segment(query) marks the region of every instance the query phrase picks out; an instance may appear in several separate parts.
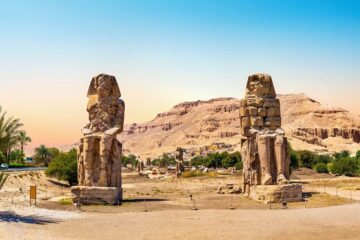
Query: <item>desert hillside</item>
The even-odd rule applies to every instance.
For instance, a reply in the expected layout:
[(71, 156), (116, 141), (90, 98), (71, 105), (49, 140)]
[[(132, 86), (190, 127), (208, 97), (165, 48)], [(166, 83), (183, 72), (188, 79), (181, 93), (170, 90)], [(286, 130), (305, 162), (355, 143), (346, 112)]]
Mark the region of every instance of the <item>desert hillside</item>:
[[(134, 153), (143, 159), (158, 156), (165, 152), (174, 152), (177, 146), (188, 149), (188, 155), (200, 154), (210, 150), (227, 150), (231, 151), (238, 150), (240, 137), (239, 110), (239, 100), (232, 98), (217, 98), (206, 101), (183, 102), (177, 105), (167, 112), (160, 113), (151, 121), (139, 124), (126, 125), (123, 133), (118, 138), (123, 144), (125, 154)], [(346, 149), (354, 152), (360, 148), (360, 117), (353, 114), (343, 109), (324, 106), (304, 94), (278, 95), (281, 103), (282, 124), (294, 149), (304, 149), (321, 152), (332, 152)]]

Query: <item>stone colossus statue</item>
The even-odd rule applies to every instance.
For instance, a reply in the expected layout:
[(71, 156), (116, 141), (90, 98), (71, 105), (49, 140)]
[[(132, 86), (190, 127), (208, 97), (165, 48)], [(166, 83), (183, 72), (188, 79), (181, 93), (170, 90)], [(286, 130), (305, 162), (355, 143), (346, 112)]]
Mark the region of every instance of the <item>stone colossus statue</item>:
[(100, 74), (92, 79), (87, 95), (88, 99), (87, 110), (89, 114), (89, 122), (83, 130), (84, 137), (80, 141), (78, 152), (78, 175), (79, 185), (84, 186), (115, 187), (121, 187), (121, 164), (122, 146), (120, 142), (116, 139), (116, 135), (123, 132), (125, 106), (124, 102), (120, 99), (121, 95), (118, 85), (114, 76)]
[(262, 185), (283, 184), (288, 183), (290, 159), (288, 153), (288, 145), (285, 133), (281, 127), (281, 122), (280, 101), (276, 98), (276, 94), (271, 76), (266, 74), (256, 74), (249, 77), (246, 88), (245, 98), (241, 100), (240, 114), (241, 136), (242, 134), (241, 145), (241, 152), (244, 163), (243, 175), (244, 181), (244, 193), (248, 193), (250, 186)]

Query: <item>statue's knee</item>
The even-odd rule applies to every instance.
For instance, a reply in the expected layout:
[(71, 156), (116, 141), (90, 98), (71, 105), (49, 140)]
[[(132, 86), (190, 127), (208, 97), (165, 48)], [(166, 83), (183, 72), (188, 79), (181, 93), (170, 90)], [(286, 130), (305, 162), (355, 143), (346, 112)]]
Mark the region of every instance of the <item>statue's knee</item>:
[(278, 145), (283, 145), (284, 143), (284, 137), (282, 136), (277, 136), (275, 140), (275, 144)]

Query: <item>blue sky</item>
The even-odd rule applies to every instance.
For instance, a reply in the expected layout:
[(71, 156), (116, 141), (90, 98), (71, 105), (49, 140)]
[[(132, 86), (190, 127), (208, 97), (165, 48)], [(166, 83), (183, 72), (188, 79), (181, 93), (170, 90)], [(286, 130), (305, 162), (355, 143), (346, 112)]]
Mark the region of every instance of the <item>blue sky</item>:
[[(0, 1), (0, 66), (0, 104), (13, 114), (22, 118), (26, 125), (36, 130), (60, 128), (59, 133), (77, 131), (86, 121), (86, 90), (92, 76), (104, 72), (117, 76), (127, 107), (126, 119), (128, 123), (149, 120), (157, 113), (168, 109), (179, 102), (228, 96), (242, 98), (247, 76), (256, 72), (266, 72), (272, 75), (278, 93), (298, 93), (303, 92), (325, 104), (346, 108), (360, 115), (360, 100), (356, 99), (360, 86), (358, 70), (360, 66), (360, 4), (356, 1), (285, 0), (279, 1), (184, 0), (152, 1), (148, 0), (110, 1), (55, 0), (51, 1)], [(44, 141), (57, 136), (43, 136)], [(58, 117), (59, 111), (67, 114)]]

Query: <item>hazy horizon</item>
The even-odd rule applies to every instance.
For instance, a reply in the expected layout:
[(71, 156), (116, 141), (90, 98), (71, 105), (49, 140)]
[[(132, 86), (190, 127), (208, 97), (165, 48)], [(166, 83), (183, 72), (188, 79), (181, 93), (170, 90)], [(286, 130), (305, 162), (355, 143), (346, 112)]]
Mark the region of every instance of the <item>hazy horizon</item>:
[(101, 72), (116, 76), (126, 105), (125, 123), (140, 122), (151, 120), (158, 113), (166, 111), (180, 102), (225, 97), (242, 98), (248, 75), (258, 72), (266, 72), (272, 76), (278, 94), (304, 93), (323, 104), (346, 109), (360, 115), (360, 102), (357, 98), (360, 81), (357, 72), (360, 62), (360, 14), (360, 4), (355, 1), (270, 1), (195, 1), (155, 1), (133, 0), (96, 2), (82, 1), (9, 1), (0, 3), (0, 28), (3, 34), (1, 39), (0, 104), (9, 114), (21, 119), (25, 129), (34, 141), (26, 147), (32, 148), (42, 144), (57, 146), (75, 143), (81, 135), (81, 128), (87, 123), (86, 94), (91, 78)]

